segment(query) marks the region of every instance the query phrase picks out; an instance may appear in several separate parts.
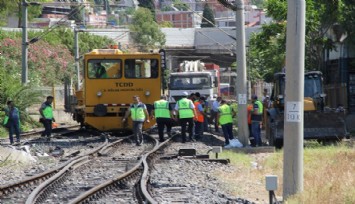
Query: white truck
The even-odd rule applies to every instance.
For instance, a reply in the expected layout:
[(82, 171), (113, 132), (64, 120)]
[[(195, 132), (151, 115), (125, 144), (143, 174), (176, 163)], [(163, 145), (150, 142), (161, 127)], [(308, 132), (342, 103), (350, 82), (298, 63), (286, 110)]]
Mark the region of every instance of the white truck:
[(208, 66), (198, 60), (196, 61), (185, 61), (181, 63), (178, 71), (176, 72), (170, 73), (169, 82), (169, 90), (168, 92), (169, 102), (174, 104), (183, 97), (183, 92), (188, 92), (189, 94), (199, 92), (201, 96), (204, 96), (209, 101), (213, 100), (217, 96), (219, 95), (219, 66), (211, 63), (210, 62)]

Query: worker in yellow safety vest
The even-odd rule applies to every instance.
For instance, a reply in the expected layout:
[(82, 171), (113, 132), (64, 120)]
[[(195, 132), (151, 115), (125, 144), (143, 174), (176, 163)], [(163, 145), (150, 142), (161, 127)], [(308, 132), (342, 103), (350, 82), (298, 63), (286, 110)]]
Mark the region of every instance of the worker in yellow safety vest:
[(130, 106), (123, 119), (122, 118), (122, 122), (126, 122), (128, 117), (131, 116), (131, 118), (133, 122), (133, 132), (135, 136), (136, 140), (136, 145), (140, 147), (143, 143), (143, 135), (142, 131), (143, 127), (143, 123), (145, 122), (149, 123), (150, 122), (149, 118), (149, 114), (147, 110), (147, 108), (145, 104), (141, 102), (139, 96), (135, 95), (137, 96), (133, 96), (133, 102)]
[(225, 148), (229, 148), (231, 147), (230, 142), (230, 140), (234, 139), (233, 132), (233, 117), (232, 119), (233, 112), (232, 108), (227, 104), (226, 100), (222, 99), (220, 103), (220, 107), (218, 109), (218, 113), (217, 113), (219, 121), (220, 126), (221, 125), (224, 137), (225, 137)]
[(176, 104), (174, 109), (175, 113), (174, 115), (178, 115), (179, 120), (181, 127), (182, 144), (186, 142), (186, 126), (188, 129), (189, 137), (190, 141), (193, 141), (193, 131), (194, 119), (197, 115), (194, 104), (191, 100), (187, 98), (189, 95), (186, 91), (184, 92), (183, 93), (183, 98), (179, 100)]
[(262, 122), (263, 110), (263, 105), (261, 101), (259, 101), (257, 96), (253, 94), (252, 98), (253, 108), (251, 116), (251, 127), (252, 135), (255, 141), (255, 145), (258, 146), (262, 146), (261, 131)]
[(161, 99), (154, 102), (154, 107), (153, 116), (151, 117), (155, 117), (158, 128), (159, 142), (164, 142), (164, 129), (166, 126), (168, 136), (171, 137), (172, 121), (172, 115), (173, 117), (172, 109), (169, 104), (169, 102), (165, 99), (168, 98), (164, 95), (163, 95), (159, 98)]
[(47, 136), (47, 140), (50, 140), (51, 135), (52, 131), (52, 123), (55, 122), (54, 116), (53, 113), (52, 103), (54, 99), (54, 97), (52, 96), (47, 96), (46, 101), (43, 103), (42, 104), (39, 110), (41, 117), (40, 121), (43, 123), (45, 129), (42, 135), (43, 136)]

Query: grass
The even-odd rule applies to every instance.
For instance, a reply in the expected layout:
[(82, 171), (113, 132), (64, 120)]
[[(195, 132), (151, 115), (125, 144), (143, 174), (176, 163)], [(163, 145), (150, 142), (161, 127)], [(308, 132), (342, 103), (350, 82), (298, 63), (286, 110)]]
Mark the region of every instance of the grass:
[[(304, 149), (304, 191), (289, 198), (284, 203), (292, 204), (307, 203), (336, 203), (346, 204), (355, 203), (355, 177), (354, 173), (355, 167), (355, 149), (346, 145), (328, 146), (322, 146), (315, 143)], [(235, 153), (230, 151), (226, 151), (219, 155), (219, 158), (230, 158), (231, 164), (237, 170), (230, 172), (216, 172), (216, 174), (225, 184), (227, 189), (231, 190), (233, 195), (243, 197), (255, 199), (254, 202), (259, 203), (268, 203), (268, 194), (265, 188), (265, 175), (271, 174), (278, 176), (278, 191), (274, 192), (279, 196), (282, 196), (283, 180), (283, 152), (281, 151), (271, 154), (266, 154), (248, 155), (240, 153)], [(256, 161), (258, 165), (255, 169), (252, 163)], [(242, 182), (245, 185), (235, 185)]]
[(0, 127), (0, 138), (8, 138), (8, 133), (5, 128)]

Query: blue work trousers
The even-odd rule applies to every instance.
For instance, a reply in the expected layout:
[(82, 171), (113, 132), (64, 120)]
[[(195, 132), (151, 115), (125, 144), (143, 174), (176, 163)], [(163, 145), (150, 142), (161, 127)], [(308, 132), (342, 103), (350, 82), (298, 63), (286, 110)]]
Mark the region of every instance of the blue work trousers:
[(169, 135), (171, 134), (172, 124), (171, 118), (156, 118), (156, 121), (158, 129), (159, 140), (162, 141), (164, 140), (164, 129), (166, 126), (167, 130), (167, 134)]
[(209, 127), (208, 120), (209, 122), (208, 116), (205, 115), (204, 117), (203, 128), (203, 132), (208, 132), (209, 128), (208, 125)]
[(193, 118), (180, 118), (179, 121), (181, 126), (181, 130), (182, 140), (184, 143), (186, 140), (186, 128), (187, 126), (187, 130), (189, 135), (189, 139), (192, 139), (193, 134), (193, 130), (194, 124)]
[(50, 137), (52, 132), (52, 119), (46, 119), (43, 121), (44, 129), (45, 127), (44, 134), (45, 136)]
[(260, 126), (261, 120), (260, 122), (258, 121), (252, 121), (251, 127), (252, 131), (252, 135), (255, 141), (255, 145), (260, 146), (262, 146), (261, 134), (261, 130)]
[(234, 139), (233, 132), (233, 123), (229, 123), (221, 125), (222, 129), (225, 139), (225, 145), (229, 145), (229, 140)]
[(13, 144), (14, 140), (13, 142), (13, 136), (14, 132), (16, 134), (16, 138), (17, 142), (20, 142), (20, 132), (19, 123), (16, 119), (16, 121), (9, 121), (11, 120), (8, 121), (9, 125), (9, 139), (11, 144)]
[(203, 122), (194, 121), (195, 127), (195, 139), (197, 139), (201, 138), (203, 134), (204, 128)]

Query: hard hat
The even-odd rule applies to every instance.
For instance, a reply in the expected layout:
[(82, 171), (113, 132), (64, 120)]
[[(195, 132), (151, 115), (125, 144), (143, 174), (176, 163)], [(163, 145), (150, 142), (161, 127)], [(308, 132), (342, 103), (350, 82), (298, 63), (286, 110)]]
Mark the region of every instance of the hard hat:
[(184, 96), (188, 96), (189, 95), (188, 92), (184, 91), (183, 94)]

